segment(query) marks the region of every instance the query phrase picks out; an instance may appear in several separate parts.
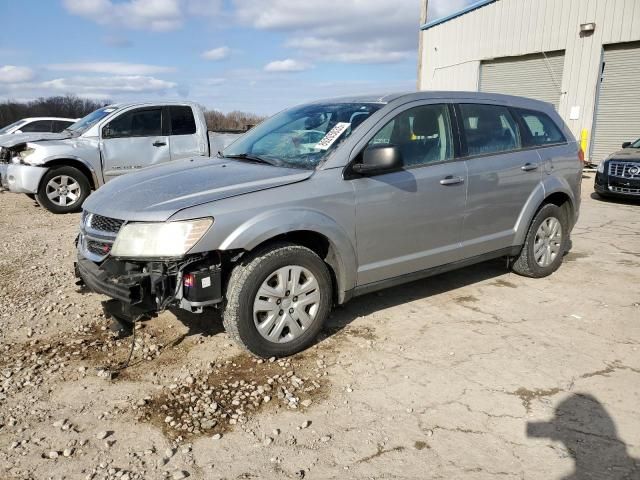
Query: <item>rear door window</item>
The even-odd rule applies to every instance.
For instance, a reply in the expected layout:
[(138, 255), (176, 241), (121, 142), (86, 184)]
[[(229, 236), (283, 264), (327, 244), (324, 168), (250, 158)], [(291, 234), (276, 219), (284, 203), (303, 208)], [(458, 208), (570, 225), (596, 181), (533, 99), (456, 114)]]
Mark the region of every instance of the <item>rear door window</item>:
[(541, 112), (520, 109), (516, 109), (516, 114), (521, 118), (523, 127), (523, 142), (527, 146), (540, 146), (554, 144), (565, 143), (566, 139), (554, 121), (547, 115)]
[(508, 108), (496, 105), (478, 104), (460, 104), (461, 119), (467, 148), (467, 155), (472, 156), (512, 151), (521, 148), (520, 136), (518, 127)]
[(52, 120), (39, 120), (35, 121), (23, 125), (20, 129), (23, 133), (30, 133), (35, 132), (39, 133), (44, 132), (52, 132)]
[(56, 133), (62, 132), (64, 130), (74, 123), (75, 122), (65, 121), (53, 121), (53, 126), (52, 131)]
[(108, 138), (129, 137), (141, 137), (158, 136), (162, 135), (162, 110), (159, 108), (155, 109), (140, 109), (127, 112), (114, 119), (109, 123), (108, 134)]
[(190, 106), (170, 106), (169, 110), (171, 121), (171, 135), (190, 135), (196, 133), (196, 124), (192, 109)]

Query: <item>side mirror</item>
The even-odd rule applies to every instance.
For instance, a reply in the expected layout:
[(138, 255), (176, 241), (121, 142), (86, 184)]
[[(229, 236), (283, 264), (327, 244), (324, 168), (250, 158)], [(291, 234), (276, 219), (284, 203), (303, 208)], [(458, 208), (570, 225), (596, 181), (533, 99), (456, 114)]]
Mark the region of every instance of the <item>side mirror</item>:
[(363, 153), (362, 158), (362, 163), (353, 164), (353, 171), (360, 174), (367, 174), (393, 170), (398, 169), (402, 167), (402, 159), (400, 149), (395, 145), (381, 144), (383, 145), (373, 145), (366, 148)]
[(105, 138), (110, 138), (110, 133), (111, 135), (109, 123), (102, 128), (102, 137)]
[(623, 149), (628, 148), (631, 144), (631, 142), (624, 142), (622, 145), (622, 147)]

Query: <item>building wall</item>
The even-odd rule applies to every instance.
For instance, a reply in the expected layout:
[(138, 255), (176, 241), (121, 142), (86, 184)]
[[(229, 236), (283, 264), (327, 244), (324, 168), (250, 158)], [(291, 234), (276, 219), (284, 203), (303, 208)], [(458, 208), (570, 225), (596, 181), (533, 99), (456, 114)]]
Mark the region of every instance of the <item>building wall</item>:
[[(559, 112), (578, 139), (583, 128), (591, 135), (603, 45), (640, 40), (640, 0), (498, 0), (473, 11), (422, 31), (421, 67), (419, 73), (419, 88), (423, 90), (478, 90), (479, 69), (481, 60), (565, 49), (565, 61)], [(596, 29), (592, 35), (580, 36), (580, 23), (596, 22)], [(580, 117), (576, 120), (568, 119), (572, 106), (580, 106)]]

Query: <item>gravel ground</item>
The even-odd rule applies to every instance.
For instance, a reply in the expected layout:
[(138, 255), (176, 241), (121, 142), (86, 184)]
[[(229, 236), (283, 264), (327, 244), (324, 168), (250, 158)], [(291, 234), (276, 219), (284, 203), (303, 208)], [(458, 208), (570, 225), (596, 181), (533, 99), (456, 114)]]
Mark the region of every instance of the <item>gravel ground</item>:
[(23, 195), (0, 194), (0, 479), (22, 479), (341, 478), (554, 479), (559, 478), (640, 479), (640, 205), (626, 202), (606, 202), (591, 198), (593, 178), (584, 178), (582, 216), (573, 234), (574, 248), (557, 274), (537, 281), (508, 273), (503, 261), (494, 261), (360, 298), (335, 311), (318, 345), (292, 358), (259, 360), (244, 353), (223, 333), (219, 317), (165, 313), (138, 326), (131, 367), (112, 375), (108, 372), (128, 356), (132, 338), (114, 339), (101, 312), (101, 296), (79, 292), (73, 279), (74, 239), (79, 215), (53, 216)]

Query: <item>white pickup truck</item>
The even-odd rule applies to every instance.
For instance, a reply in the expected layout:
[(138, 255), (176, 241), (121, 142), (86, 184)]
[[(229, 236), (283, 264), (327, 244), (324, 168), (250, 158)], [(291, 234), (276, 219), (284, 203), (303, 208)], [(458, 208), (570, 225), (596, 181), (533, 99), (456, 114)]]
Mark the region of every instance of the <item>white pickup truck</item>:
[(79, 211), (85, 199), (91, 192), (117, 176), (146, 167), (183, 158), (215, 155), (238, 135), (225, 134), (219, 138), (213, 132), (210, 138), (203, 112), (198, 105), (188, 102), (171, 102), (113, 104), (97, 110), (84, 117), (57, 135), (49, 134), (40, 138), (31, 138), (27, 141), (18, 137), (0, 142), (0, 186), (12, 192), (33, 195), (40, 205), (54, 213), (66, 213)]

